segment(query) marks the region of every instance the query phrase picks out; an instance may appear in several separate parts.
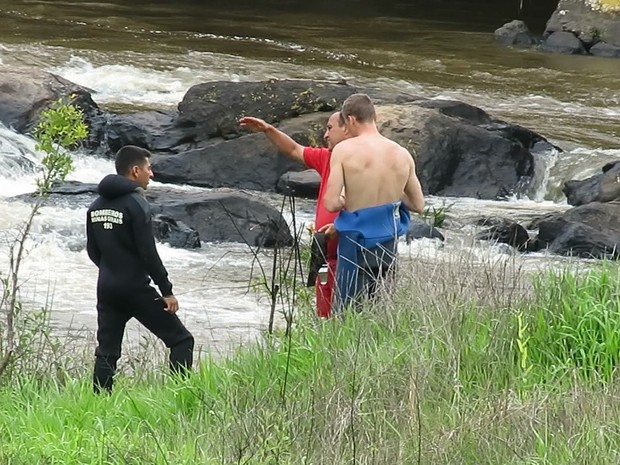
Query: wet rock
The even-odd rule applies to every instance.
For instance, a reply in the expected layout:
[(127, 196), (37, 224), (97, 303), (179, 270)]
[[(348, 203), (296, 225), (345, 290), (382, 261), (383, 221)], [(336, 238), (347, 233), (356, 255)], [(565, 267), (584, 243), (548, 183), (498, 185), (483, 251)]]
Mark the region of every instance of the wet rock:
[(540, 223), (544, 221), (548, 221), (556, 218), (562, 215), (562, 213), (546, 213), (546, 214), (533, 218), (525, 227), (528, 231), (537, 230), (539, 227)]
[[(618, 14), (620, 8), (617, 3), (599, 1), (595, 2), (588, 0), (560, 0), (556, 9), (547, 23), (544, 35), (549, 39), (557, 34), (563, 34), (553, 39), (554, 44), (556, 40), (561, 52), (567, 53), (571, 48), (581, 53), (587, 49), (590, 53), (602, 56), (616, 56), (614, 47), (620, 47), (620, 18)], [(566, 34), (572, 34), (580, 43), (583, 50)], [(609, 45), (598, 45), (601, 41)]]
[(410, 244), (413, 240), (418, 239), (425, 238), (434, 239), (438, 239), (443, 242), (445, 239), (442, 233), (435, 227), (420, 218), (412, 216), (410, 224), (405, 236), (407, 244)]
[(620, 46), (609, 44), (605, 42), (600, 42), (590, 48), (589, 52), (593, 55), (601, 57), (609, 57), (616, 58), (620, 57)]
[(202, 241), (209, 242), (242, 242), (254, 247), (279, 247), (293, 245), (293, 239), (288, 226), (280, 212), (249, 194), (241, 192), (227, 191), (205, 192), (181, 192), (164, 189), (150, 189), (146, 192), (154, 214), (163, 214), (186, 224), (197, 231)]
[[(163, 215), (178, 223), (182, 223), (195, 231), (201, 240), (207, 242), (242, 242), (254, 247), (276, 247), (292, 245), (293, 240), (289, 227), (280, 212), (262, 200), (246, 193), (227, 190), (215, 191), (186, 191), (157, 186), (149, 188), (146, 192), (153, 215)], [(71, 208), (86, 208), (96, 197), (97, 185), (71, 182), (66, 185), (57, 186), (46, 201), (48, 205), (58, 205)], [(32, 201), (36, 198), (33, 193), (13, 197), (23, 201)], [(187, 232), (188, 240), (191, 244), (191, 234)]]
[(89, 127), (89, 136), (85, 144), (89, 148), (93, 149), (99, 146), (100, 142), (104, 137), (102, 127), (105, 117), (91, 97), (90, 91), (59, 76), (31, 68), (8, 67), (4, 66), (0, 75), (0, 122), (6, 126), (20, 133), (31, 133), (38, 123), (40, 112), (48, 108), (59, 99), (63, 99), (76, 105), (84, 111), (86, 122)]
[(153, 230), (155, 238), (161, 242), (165, 242), (176, 248), (188, 248), (186, 249), (200, 248), (201, 244), (198, 232), (181, 222), (178, 222), (172, 218), (161, 214), (153, 216)]
[(58, 183), (52, 187), (52, 194), (65, 195), (74, 195), (91, 194), (96, 195), (98, 192), (98, 184), (94, 183), (84, 183), (77, 181), (66, 181), (59, 184)]
[(583, 44), (574, 34), (569, 32), (559, 31), (551, 34), (546, 38), (543, 44), (543, 51), (568, 54), (587, 54)]
[(356, 92), (355, 88), (345, 84), (297, 80), (272, 80), (260, 82), (243, 82), (239, 83), (222, 81), (198, 84), (190, 88), (179, 105), (179, 115), (176, 123), (178, 127), (186, 128), (188, 135), (192, 135), (196, 141), (216, 137), (236, 137), (243, 133), (238, 124), (239, 118), (243, 116), (255, 116), (272, 123), (310, 113), (336, 111), (349, 95)]
[(486, 218), (479, 221), (477, 224), (486, 228), (477, 234), (477, 239), (494, 241), (510, 245), (520, 251), (527, 250), (530, 239), (529, 234), (525, 228), (516, 222), (509, 219), (496, 217)]
[(562, 214), (540, 222), (539, 226), (538, 241), (540, 248), (547, 248), (551, 253), (588, 258), (620, 258), (620, 203), (602, 203), (594, 202), (586, 205), (575, 207)]
[(321, 179), (320, 176), (316, 170), (305, 170), (300, 172), (288, 172), (283, 174), (278, 181), (276, 192), (296, 197), (317, 199), (318, 198)]
[(123, 145), (134, 145), (145, 148), (153, 152), (170, 152), (175, 153), (181, 150), (186, 150), (187, 137), (182, 129), (175, 127), (176, 112), (151, 111), (114, 115), (109, 115), (106, 128), (107, 134), (106, 138), (109, 154), (114, 155)]
[(502, 45), (511, 46), (530, 46), (536, 43), (536, 40), (529, 30), (526, 24), (520, 20), (514, 20), (505, 24), (494, 32), (495, 40)]
[[(213, 188), (226, 187), (258, 190), (274, 192), (280, 178), (286, 172), (303, 170), (305, 166), (279, 153), (277, 149), (263, 133), (255, 133), (228, 140), (219, 139), (213, 140), (206, 146), (174, 155), (156, 155), (152, 161), (154, 177), (157, 181)], [(278, 127), (302, 145), (317, 145), (321, 141), (328, 114), (316, 113), (293, 119), (282, 124)]]
[(535, 170), (534, 151), (552, 149), (551, 145), (540, 135), (521, 127), (493, 119), (481, 109), (460, 102), (431, 100), (416, 102), (406, 105), (377, 105), (379, 127), (382, 133), (410, 150), (416, 160), (416, 170), (425, 194), (441, 196), (468, 197), (487, 199), (503, 199), (510, 195), (533, 194), (542, 181), (542, 170)]
[(602, 168), (602, 172), (584, 180), (572, 180), (565, 182), (563, 190), (569, 204), (577, 206), (587, 204), (593, 202), (609, 202), (620, 198), (620, 161), (616, 161), (607, 164)]

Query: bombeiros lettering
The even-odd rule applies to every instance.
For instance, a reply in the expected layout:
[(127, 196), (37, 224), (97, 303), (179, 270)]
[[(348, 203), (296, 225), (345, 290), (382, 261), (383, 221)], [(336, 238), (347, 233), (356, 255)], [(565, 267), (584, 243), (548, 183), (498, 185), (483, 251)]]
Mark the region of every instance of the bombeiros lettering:
[(103, 229), (113, 229), (113, 224), (123, 224), (123, 212), (111, 209), (98, 209), (100, 210), (95, 210), (90, 213), (90, 218), (92, 223), (103, 223)]

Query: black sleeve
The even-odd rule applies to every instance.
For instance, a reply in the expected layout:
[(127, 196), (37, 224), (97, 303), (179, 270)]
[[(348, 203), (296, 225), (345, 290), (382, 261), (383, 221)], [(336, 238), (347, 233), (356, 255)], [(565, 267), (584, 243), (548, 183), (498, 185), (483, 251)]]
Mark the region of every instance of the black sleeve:
[(132, 194), (132, 197), (136, 200), (137, 208), (132, 208), (132, 220), (133, 232), (137, 251), (145, 266), (148, 273), (160, 290), (163, 296), (168, 296), (172, 295), (172, 285), (168, 279), (168, 273), (161, 260), (157, 251), (153, 234), (150, 208), (147, 200), (139, 194)]
[(99, 267), (101, 259), (101, 252), (97, 246), (94, 234), (93, 227), (92, 223), (90, 219), (90, 210), (87, 212), (86, 227), (87, 244), (86, 246), (88, 255), (91, 261), (98, 267)]

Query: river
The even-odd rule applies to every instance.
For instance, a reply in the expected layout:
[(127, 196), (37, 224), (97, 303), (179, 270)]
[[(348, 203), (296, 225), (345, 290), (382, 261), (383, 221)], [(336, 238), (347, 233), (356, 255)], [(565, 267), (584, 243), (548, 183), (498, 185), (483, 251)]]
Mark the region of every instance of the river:
[[(567, 209), (560, 189), (564, 180), (587, 177), (597, 171), (605, 162), (620, 159), (620, 60), (547, 54), (534, 49), (507, 49), (494, 44), (492, 32), (519, 9), (485, 2), (446, 2), (439, 6), (406, 4), (381, 8), (369, 1), (349, 2), (334, 9), (327, 1), (301, 7), (294, 2), (261, 2), (260, 8), (249, 2), (212, 2), (206, 7), (195, 1), (119, 2), (4, 0), (0, 6), (0, 67), (22, 65), (50, 71), (93, 90), (93, 98), (99, 105), (116, 110), (175, 107), (191, 85), (212, 80), (247, 81), (280, 78), (345, 79), (353, 84), (406, 91), (426, 97), (458, 99), (482, 108), (492, 115), (531, 128), (566, 150), (548, 159), (546, 182), (534, 198), (502, 202), (432, 198), (427, 203), (440, 207), (450, 205), (447, 221), (450, 232), (445, 246), (426, 240), (401, 245), (402, 255), (441, 261), (465, 249), (480, 256), (503, 258), (502, 248), (472, 242), (470, 221), (482, 215), (501, 215), (524, 221), (546, 212)], [(206, 243), (199, 251), (177, 250), (162, 244), (158, 246), (181, 301), (181, 317), (195, 334), (201, 351), (222, 352), (256, 337), (266, 326), (269, 305), (264, 295), (248, 288), (253, 268), (250, 251), (242, 245)], [(32, 309), (52, 301), (52, 322), (57, 331), (84, 334), (91, 343), (96, 314), (94, 294), (96, 271), (84, 252), (84, 209), (57, 206), (44, 208), (35, 225), (24, 266), (22, 296)], [(38, 159), (32, 140), (0, 126), (0, 207), (1, 217), (0, 270), (7, 269), (8, 244), (30, 207), (7, 199), (33, 189)], [(114, 169), (110, 161), (79, 155), (71, 179), (95, 183)], [(299, 222), (311, 222), (313, 203), (299, 200), (296, 215)], [(138, 343), (145, 332), (131, 324), (129, 337)], [(539, 264), (544, 253), (525, 258), (528, 263)], [(540, 15), (531, 20), (540, 29), (545, 22)], [(278, 204), (278, 195), (258, 194)], [(32, 168), (24, 167), (23, 159), (30, 159)]]

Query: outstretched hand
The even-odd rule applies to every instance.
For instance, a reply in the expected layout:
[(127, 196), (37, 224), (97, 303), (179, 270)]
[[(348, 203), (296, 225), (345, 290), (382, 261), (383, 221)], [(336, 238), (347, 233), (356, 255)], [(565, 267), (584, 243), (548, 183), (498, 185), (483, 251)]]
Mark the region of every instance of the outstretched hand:
[(178, 302), (175, 296), (171, 295), (172, 296), (164, 296), (163, 298), (165, 305), (165, 306), (164, 310), (169, 313), (173, 314), (177, 312), (179, 307)]
[(252, 117), (242, 117), (239, 121), (241, 127), (249, 130), (253, 132), (265, 132), (270, 126), (268, 123), (261, 119)]

